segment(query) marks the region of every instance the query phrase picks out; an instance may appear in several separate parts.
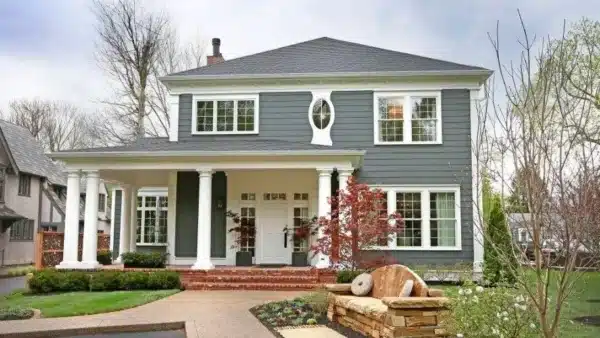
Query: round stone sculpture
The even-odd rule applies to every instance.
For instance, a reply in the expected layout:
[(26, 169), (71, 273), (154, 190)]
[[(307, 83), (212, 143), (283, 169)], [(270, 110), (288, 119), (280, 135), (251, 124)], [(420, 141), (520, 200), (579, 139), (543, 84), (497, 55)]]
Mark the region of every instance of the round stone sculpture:
[(351, 284), (351, 291), (353, 295), (360, 296), (366, 296), (370, 292), (373, 287), (373, 280), (372, 276), (368, 273), (362, 273), (353, 280)]

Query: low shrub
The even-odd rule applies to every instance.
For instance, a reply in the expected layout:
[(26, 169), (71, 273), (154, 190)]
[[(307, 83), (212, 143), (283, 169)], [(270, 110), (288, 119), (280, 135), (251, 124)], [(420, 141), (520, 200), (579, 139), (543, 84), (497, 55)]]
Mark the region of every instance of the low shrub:
[(10, 308), (0, 308), (0, 321), (9, 320), (15, 320), (28, 319), (34, 316), (34, 312), (32, 309), (24, 308), (12, 307), (8, 307)]
[(19, 276), (23, 276), (30, 272), (36, 271), (34, 266), (18, 266), (20, 267), (15, 267), (7, 269), (6, 274), (8, 276), (14, 277)]
[(458, 295), (451, 297), (450, 311), (444, 321), (450, 333), (456, 336), (462, 335), (472, 337), (485, 337), (494, 336), (512, 338), (537, 336), (539, 332), (536, 326), (537, 320), (535, 315), (536, 311), (531, 311), (532, 305), (520, 290), (512, 287), (502, 287), (484, 288), (480, 286), (475, 286), (472, 281), (467, 281), (458, 291)]
[(173, 271), (154, 271), (150, 272), (126, 271), (109, 271), (91, 272), (69, 271), (60, 271), (49, 269), (36, 272), (29, 281), (29, 286), (31, 293), (71, 292), (74, 291), (103, 291), (126, 290), (145, 290), (176, 289), (180, 288), (180, 281), (178, 273)]
[(112, 252), (109, 250), (101, 250), (97, 252), (97, 260), (100, 264), (105, 265), (111, 265), (112, 263)]
[(339, 270), (337, 273), (337, 283), (350, 283), (359, 275), (365, 272), (365, 270)]
[(121, 255), (125, 267), (153, 268), (165, 268), (168, 256), (168, 253), (154, 252), (128, 252)]
[(323, 289), (319, 289), (310, 293), (301, 299), (312, 308), (314, 312), (319, 313), (325, 315), (328, 309), (328, 292)]

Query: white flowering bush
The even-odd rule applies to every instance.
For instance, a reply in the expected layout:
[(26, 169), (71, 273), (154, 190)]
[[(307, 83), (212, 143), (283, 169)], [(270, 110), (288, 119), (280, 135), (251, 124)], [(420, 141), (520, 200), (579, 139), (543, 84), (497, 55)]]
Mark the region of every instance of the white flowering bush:
[(446, 326), (451, 333), (458, 337), (500, 337), (505, 338), (528, 337), (535, 337), (538, 331), (536, 313), (523, 295), (518, 289), (504, 287), (484, 288), (476, 285), (471, 282), (467, 282), (458, 289), (457, 295), (447, 293), (451, 299), (450, 312), (445, 322)]

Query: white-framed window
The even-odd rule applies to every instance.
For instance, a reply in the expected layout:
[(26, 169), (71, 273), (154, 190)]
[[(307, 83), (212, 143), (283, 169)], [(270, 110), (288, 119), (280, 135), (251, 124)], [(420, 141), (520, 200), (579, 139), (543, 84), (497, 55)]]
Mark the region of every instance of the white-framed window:
[(460, 186), (375, 186), (381, 189), (386, 193), (387, 209), (388, 214), (398, 211), (404, 222), (404, 228), (399, 232), (392, 235), (386, 246), (383, 242), (373, 250), (462, 250), (461, 237)]
[(166, 245), (167, 241), (167, 226), (168, 204), (168, 200), (166, 196), (137, 196), (137, 218), (136, 239), (136, 243), (140, 245)]
[(258, 95), (222, 95), (212, 96), (194, 95), (192, 103), (192, 134), (257, 134), (259, 122), (259, 102)]
[(256, 208), (253, 206), (248, 205), (240, 207), (240, 226), (248, 227), (251, 231), (245, 232), (241, 234), (240, 241), (240, 251), (247, 251), (251, 252), (253, 257), (255, 256), (256, 248)]
[(283, 201), (287, 200), (287, 195), (288, 194), (279, 192), (280, 193), (275, 192), (272, 192), (268, 193), (264, 193), (263, 196), (263, 200), (268, 201)]
[(431, 92), (375, 92), (374, 97), (374, 142), (381, 145), (416, 144), (442, 144), (441, 92), (436, 90)]

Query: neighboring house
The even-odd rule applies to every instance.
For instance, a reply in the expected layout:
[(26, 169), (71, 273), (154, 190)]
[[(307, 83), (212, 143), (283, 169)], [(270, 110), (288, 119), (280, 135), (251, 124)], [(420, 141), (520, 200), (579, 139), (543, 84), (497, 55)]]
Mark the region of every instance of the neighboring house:
[[(404, 228), (387, 246), (372, 248), (374, 253), (388, 253), (404, 264), (450, 264), (472, 262), (479, 272), (483, 258), (482, 238), (473, 222), (479, 212), (476, 207), (478, 167), (472, 149), (478, 127), (476, 107), (481, 85), (491, 74), (491, 70), (327, 38), (320, 38), (228, 61), (220, 54), (220, 39), (213, 39), (213, 55), (209, 56), (207, 66), (165, 76), (161, 80), (169, 91), (170, 132), (168, 137), (141, 139), (129, 145), (52, 153), (52, 157), (64, 161), (69, 170), (68, 190), (79, 189), (80, 174), (88, 177), (88, 190), (102, 179), (122, 183), (113, 198), (115, 229), (119, 234), (119, 252), (138, 250), (141, 242), (169, 253), (169, 264), (191, 265), (195, 270), (235, 264), (234, 236), (227, 231), (234, 225), (225, 216), (227, 210), (233, 210), (256, 228), (256, 236), (245, 241), (241, 250), (253, 252), (255, 264), (289, 264), (293, 250), (302, 250), (286, 243), (283, 228), (315, 215), (324, 216), (330, 212), (329, 197), (339, 189), (345, 189), (352, 174), (359, 181), (385, 190), (389, 212), (397, 210), (405, 217)], [(148, 215), (148, 210), (137, 210), (137, 188), (146, 186), (167, 188), (167, 199), (143, 201), (152, 217), (166, 217), (166, 235), (155, 227), (165, 224), (148, 217), (138, 224), (139, 215)], [(60, 268), (89, 268), (95, 266), (95, 242), (85, 240), (83, 262), (78, 262), (73, 250), (65, 253)], [(67, 197), (66, 247), (72, 246), (77, 227), (78, 200)], [(310, 262), (317, 267), (329, 266), (328, 256), (319, 255)], [(96, 211), (90, 211), (89, 219), (95, 218)]]
[[(109, 234), (111, 229), (110, 216), (110, 210), (108, 202), (108, 191), (105, 182), (101, 179), (98, 186), (98, 213), (97, 217), (98, 221), (97, 226), (97, 233), (105, 234)], [(80, 186), (80, 195), (81, 199), (80, 204), (79, 232), (83, 232), (84, 228), (85, 203), (86, 197), (86, 179), (81, 177)]]
[(48, 228), (58, 231), (64, 217), (64, 209), (60, 208), (59, 196), (64, 194), (66, 187), (66, 180), (59, 167), (48, 157), (44, 153), (43, 149), (28, 130), (0, 119), (0, 265), (28, 264), (34, 261), (34, 241), (37, 235), (38, 229)]
[[(531, 221), (532, 213), (509, 213), (507, 217), (510, 230), (513, 241), (518, 247), (524, 250), (533, 248), (533, 235)], [(561, 237), (564, 233), (564, 222), (560, 219), (559, 215), (552, 215), (544, 224), (541, 235), (541, 247), (545, 249), (555, 250), (560, 248), (562, 245)]]

